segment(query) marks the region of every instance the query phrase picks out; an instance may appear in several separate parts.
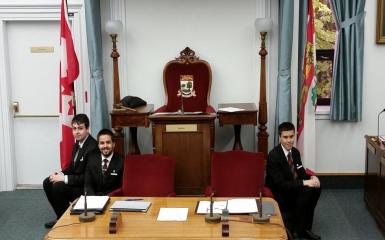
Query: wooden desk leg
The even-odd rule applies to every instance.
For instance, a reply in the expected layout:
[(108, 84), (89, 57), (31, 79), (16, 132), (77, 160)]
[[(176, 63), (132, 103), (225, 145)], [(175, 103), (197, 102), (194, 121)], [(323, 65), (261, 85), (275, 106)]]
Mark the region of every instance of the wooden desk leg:
[(120, 155), (123, 156), (125, 155), (124, 146), (124, 139), (123, 128), (119, 127), (115, 127), (117, 128), (113, 128), (114, 132), (114, 135), (115, 147), (114, 151)]
[(130, 129), (129, 146), (129, 154), (132, 155), (138, 155), (140, 154), (140, 150), (138, 146), (137, 139), (137, 127), (131, 127), (128, 129)]
[(243, 148), (241, 142), (240, 133), (241, 135), (241, 125), (237, 124), (235, 124), (234, 127), (234, 132), (235, 136), (233, 150), (243, 150)]

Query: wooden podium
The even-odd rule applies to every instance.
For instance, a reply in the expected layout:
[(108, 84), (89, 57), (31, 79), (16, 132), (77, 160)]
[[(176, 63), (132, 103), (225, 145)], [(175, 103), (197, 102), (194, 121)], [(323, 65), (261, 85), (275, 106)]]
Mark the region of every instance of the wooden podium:
[(196, 195), (203, 194), (205, 187), (209, 185), (210, 169), (210, 157), (214, 147), (214, 122), (216, 117), (216, 113), (192, 115), (173, 114), (171, 115), (162, 113), (160, 114), (152, 114), (149, 118), (152, 123), (153, 139), (153, 147), (154, 153), (174, 157), (176, 160), (175, 187), (177, 195)]
[(385, 194), (384, 190), (385, 186), (385, 145), (384, 145), (377, 141), (377, 136), (366, 136), (366, 146), (365, 157), (366, 161), (365, 166), (365, 175), (364, 198), (365, 202), (368, 209), (375, 219), (383, 233), (385, 233)]

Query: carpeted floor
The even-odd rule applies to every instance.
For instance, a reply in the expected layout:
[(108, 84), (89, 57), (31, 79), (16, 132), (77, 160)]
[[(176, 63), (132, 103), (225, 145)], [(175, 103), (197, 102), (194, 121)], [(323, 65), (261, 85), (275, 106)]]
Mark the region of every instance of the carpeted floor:
[[(316, 210), (313, 228), (314, 232), (321, 235), (323, 240), (342, 240), (346, 239), (353, 240), (365, 239), (376, 240), (385, 239), (374, 220), (368, 212), (363, 201), (363, 189), (350, 189), (338, 190), (324, 189)], [(33, 239), (43, 239), (47, 231), (44, 227), (44, 223), (55, 218), (53, 211), (49, 205), (42, 190), (18, 190), (10, 192), (0, 192), (0, 206), (2, 206), (0, 212), (0, 239), (14, 240)]]
[(313, 228), (314, 232), (321, 235), (323, 240), (343, 240), (347, 239), (352, 240), (360, 240), (364, 239), (371, 240), (376, 240), (385, 239), (385, 237), (381, 232), (373, 218), (367, 210), (363, 197), (363, 189), (345, 189), (341, 190), (331, 189), (323, 189), (320, 200), (317, 207), (314, 220)]

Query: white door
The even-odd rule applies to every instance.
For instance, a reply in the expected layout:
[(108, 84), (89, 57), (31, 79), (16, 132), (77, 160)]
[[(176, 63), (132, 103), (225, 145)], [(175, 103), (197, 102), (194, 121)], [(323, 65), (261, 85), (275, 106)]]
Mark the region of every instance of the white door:
[(59, 45), (60, 21), (50, 20), (48, 21), (11, 21), (6, 24), (8, 55), (10, 71), (11, 100), (19, 107), (18, 112), (14, 113), (13, 121), (15, 137), (15, 159), (17, 186), (22, 187), (41, 185), (44, 178), (52, 172), (60, 169), (59, 146), (60, 137), (59, 124), (59, 64), (60, 58)]

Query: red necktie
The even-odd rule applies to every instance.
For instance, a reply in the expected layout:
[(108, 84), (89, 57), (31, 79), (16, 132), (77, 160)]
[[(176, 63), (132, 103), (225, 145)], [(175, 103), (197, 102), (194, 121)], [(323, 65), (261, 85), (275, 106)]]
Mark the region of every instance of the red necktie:
[(291, 152), (289, 152), (287, 156), (288, 162), (288, 164), (294, 177), (295, 180), (297, 178), (297, 174), (295, 170), (295, 166), (294, 166)]
[(108, 159), (103, 159), (103, 163), (104, 163), (102, 167), (102, 171), (104, 175), (106, 175), (108, 166), (107, 163), (108, 163)]

